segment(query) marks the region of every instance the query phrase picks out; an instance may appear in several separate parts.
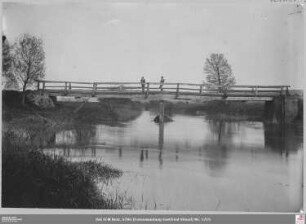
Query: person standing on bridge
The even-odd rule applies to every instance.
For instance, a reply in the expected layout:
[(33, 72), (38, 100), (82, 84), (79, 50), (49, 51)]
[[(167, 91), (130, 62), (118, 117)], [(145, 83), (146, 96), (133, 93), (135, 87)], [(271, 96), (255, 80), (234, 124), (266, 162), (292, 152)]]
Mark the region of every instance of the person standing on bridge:
[(140, 81), (142, 89), (142, 93), (146, 92), (145, 91), (145, 84), (146, 82), (144, 77), (142, 76)]
[(160, 91), (163, 91), (163, 86), (165, 82), (165, 80), (163, 76), (161, 76), (160, 85), (160, 87), (158, 87), (162, 90)]

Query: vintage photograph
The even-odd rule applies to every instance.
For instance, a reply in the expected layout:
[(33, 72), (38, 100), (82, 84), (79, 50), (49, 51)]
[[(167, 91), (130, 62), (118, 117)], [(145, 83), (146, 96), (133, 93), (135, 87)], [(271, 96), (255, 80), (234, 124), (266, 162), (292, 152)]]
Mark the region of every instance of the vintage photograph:
[(2, 2), (2, 168), (1, 195), (3, 208), (39, 208), (162, 211), (284, 212), (299, 212), (303, 207), (303, 40), (303, 26), (304, 8), (298, 3), (270, 0), (248, 1), (243, 0), (229, 1), (168, 0), (158, 1), (113, 1), (15, 2)]

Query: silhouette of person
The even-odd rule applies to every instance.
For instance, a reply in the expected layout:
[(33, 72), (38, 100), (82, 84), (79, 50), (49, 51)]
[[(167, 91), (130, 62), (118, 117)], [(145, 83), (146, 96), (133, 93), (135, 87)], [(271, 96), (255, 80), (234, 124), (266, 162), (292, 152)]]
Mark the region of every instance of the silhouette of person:
[(144, 77), (142, 76), (140, 81), (142, 89), (142, 93), (146, 92), (145, 91), (145, 84), (146, 82)]
[(162, 90), (160, 91), (163, 91), (163, 86), (165, 82), (165, 80), (163, 76), (161, 76), (160, 85), (160, 87), (158, 87)]

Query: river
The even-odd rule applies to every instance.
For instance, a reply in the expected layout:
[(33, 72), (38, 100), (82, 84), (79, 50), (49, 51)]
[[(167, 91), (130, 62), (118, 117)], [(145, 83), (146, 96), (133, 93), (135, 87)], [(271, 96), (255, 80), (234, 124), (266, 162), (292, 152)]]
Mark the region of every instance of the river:
[(112, 125), (98, 125), (87, 127), (76, 126), (74, 129), (57, 132), (54, 139), (54, 146), (45, 148), (46, 153), (60, 154), (73, 161), (92, 160), (108, 164), (123, 171), (123, 176), (100, 188), (112, 195), (123, 195), (126, 202), (125, 209), (147, 210), (212, 211), (240, 211), (263, 212), (295, 212), (300, 210), (302, 206), (302, 198), (303, 130), (302, 125), (288, 125), (284, 128), (277, 125), (268, 125), (261, 122), (238, 121), (234, 122), (219, 121), (210, 121), (206, 115), (196, 116), (178, 114), (173, 116), (173, 121), (163, 124), (157, 124), (153, 121), (155, 113), (145, 110), (136, 120)]

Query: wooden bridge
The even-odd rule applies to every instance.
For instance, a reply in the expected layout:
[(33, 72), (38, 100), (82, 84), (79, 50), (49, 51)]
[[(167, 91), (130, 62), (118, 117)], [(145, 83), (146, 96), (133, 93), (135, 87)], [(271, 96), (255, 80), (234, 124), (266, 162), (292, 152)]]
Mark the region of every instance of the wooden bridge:
[(152, 95), (164, 95), (173, 96), (173, 98), (179, 98), (180, 96), (217, 97), (226, 100), (251, 100), (272, 101), (274, 97), (281, 96), (285, 96), (289, 94), (289, 85), (236, 85), (225, 88), (221, 86), (212, 86), (205, 84), (179, 83), (170, 83), (148, 82), (143, 85), (139, 82), (83, 82), (61, 81), (37, 80), (37, 89), (45, 91), (51, 95), (56, 96), (79, 96), (104, 97), (116, 95), (127, 97), (134, 95), (143, 96), (145, 99)]

